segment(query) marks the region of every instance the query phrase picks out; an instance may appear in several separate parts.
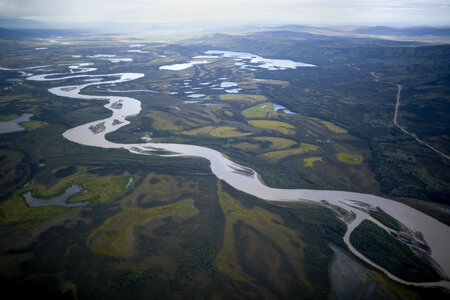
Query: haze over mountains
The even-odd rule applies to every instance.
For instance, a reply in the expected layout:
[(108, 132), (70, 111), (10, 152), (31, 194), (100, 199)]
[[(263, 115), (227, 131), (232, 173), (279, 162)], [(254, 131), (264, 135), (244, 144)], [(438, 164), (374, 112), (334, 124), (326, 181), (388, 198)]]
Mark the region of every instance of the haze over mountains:
[(19, 18), (0, 18), (0, 38), (14, 39), (25, 38), (41, 38), (65, 35), (75, 36), (86, 35), (90, 33), (99, 31), (112, 32), (129, 32), (137, 35), (141, 34), (163, 36), (185, 36), (219, 32), (244, 33), (255, 31), (277, 31), (280, 35), (284, 31), (284, 39), (290, 35), (297, 38), (302, 37), (300, 33), (309, 38), (315, 34), (318, 38), (321, 34), (326, 36), (333, 35), (360, 37), (401, 38), (413, 40), (432, 38), (428, 41), (450, 42), (450, 26), (423, 26), (401, 27), (355, 25), (324, 26), (290, 24), (269, 26), (266, 24), (238, 22), (193, 22), (171, 23), (131, 23), (109, 22), (48, 22)]

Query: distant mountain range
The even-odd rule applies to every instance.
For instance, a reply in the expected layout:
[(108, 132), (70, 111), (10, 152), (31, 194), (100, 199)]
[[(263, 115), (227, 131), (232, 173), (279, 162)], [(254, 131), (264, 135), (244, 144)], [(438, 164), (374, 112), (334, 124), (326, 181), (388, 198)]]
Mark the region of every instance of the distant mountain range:
[(379, 35), (394, 36), (423, 36), (427, 35), (442, 36), (450, 36), (450, 27), (417, 27), (397, 28), (382, 26), (373, 27), (357, 28), (351, 32), (365, 34)]
[(114, 28), (119, 26), (123, 26), (123, 24), (112, 22), (77, 23), (75, 22), (48, 22), (32, 20), (28, 19), (16, 18), (0, 18), (0, 28), (15, 29), (78, 29), (101, 28)]
[(30, 38), (48, 38), (62, 36), (79, 36), (85, 34), (86, 31), (79, 30), (61, 29), (16, 29), (0, 28), (0, 39), (9, 40), (18, 40)]
[(106, 22), (79, 23), (73, 22), (48, 22), (17, 18), (0, 18), (0, 38), (5, 39), (11, 39), (41, 37), (48, 37), (62, 35), (77, 35), (91, 31), (101, 30), (116, 31), (171, 31), (175, 32), (180, 31), (187, 31), (198, 32), (205, 31), (214, 32), (229, 31), (246, 32), (255, 30), (270, 31), (276, 31), (285, 38), (312, 38), (310, 37), (320, 38), (320, 36), (336, 33), (342, 35), (388, 36), (397, 37), (424, 37), (428, 36), (441, 37), (447, 40), (450, 35), (450, 26), (442, 27), (431, 27), (427, 26), (411, 27), (365, 26), (318, 26), (296, 25), (268, 26), (245, 24), (218, 23), (210, 24), (203, 22), (175, 23), (154, 24)]
[(357, 26), (353, 25), (343, 26), (315, 26), (293, 25), (284, 25), (282, 26), (276, 26), (275, 29), (282, 30), (300, 32), (315, 30), (353, 34), (373, 35), (384, 36), (402, 36), (406, 37), (419, 36), (425, 36), (429, 35), (436, 36), (450, 36), (450, 26), (442, 27), (421, 26), (407, 27), (399, 27), (377, 26)]

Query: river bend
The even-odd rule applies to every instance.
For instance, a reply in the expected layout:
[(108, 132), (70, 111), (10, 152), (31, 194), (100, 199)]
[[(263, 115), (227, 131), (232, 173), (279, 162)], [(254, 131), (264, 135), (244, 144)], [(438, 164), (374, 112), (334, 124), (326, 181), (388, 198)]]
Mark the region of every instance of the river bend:
[[(209, 160), (213, 174), (239, 190), (265, 200), (276, 201), (307, 201), (327, 203), (341, 207), (355, 214), (355, 219), (347, 225), (347, 230), (344, 239), (350, 250), (358, 257), (382, 271), (392, 279), (405, 284), (420, 286), (438, 286), (450, 289), (450, 283), (447, 276), (450, 272), (450, 227), (427, 215), (413, 208), (401, 203), (374, 195), (342, 191), (301, 189), (286, 189), (272, 188), (263, 184), (254, 170), (237, 164), (228, 159), (221, 153), (215, 150), (200, 146), (184, 144), (156, 143), (123, 144), (110, 142), (104, 136), (130, 123), (126, 118), (140, 113), (141, 108), (140, 101), (130, 97), (102, 95), (87, 95), (81, 93), (82, 89), (91, 85), (100, 85), (117, 84), (142, 78), (145, 74), (137, 73), (122, 73), (91, 75), (84, 74), (68, 75), (62, 73), (30, 76), (26, 80), (39, 81), (63, 80), (77, 78), (107, 78), (103, 81), (49, 88), (49, 92), (57, 96), (77, 99), (100, 100), (106, 101), (105, 107), (111, 111), (112, 115), (108, 118), (95, 121), (72, 128), (63, 133), (64, 138), (76, 143), (89, 146), (107, 148), (123, 148), (137, 154), (152, 154), (155, 150), (167, 152), (166, 156), (191, 156), (203, 158)], [(371, 217), (362, 208), (367, 207), (380, 208), (414, 232), (419, 232), (423, 237), (423, 241), (431, 248), (431, 257), (440, 268), (441, 273), (448, 279), (440, 282), (419, 283), (407, 282), (397, 277), (368, 259), (360, 253), (350, 244), (349, 239), (350, 234), (363, 220), (368, 219), (387, 230), (390, 230)], [(94, 69), (82, 70), (88, 72)]]

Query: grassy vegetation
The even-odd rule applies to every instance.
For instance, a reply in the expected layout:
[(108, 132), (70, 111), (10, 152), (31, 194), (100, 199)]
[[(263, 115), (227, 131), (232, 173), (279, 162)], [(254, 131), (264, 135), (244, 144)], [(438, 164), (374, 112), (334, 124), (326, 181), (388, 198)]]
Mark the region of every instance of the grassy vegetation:
[(192, 130), (187, 131), (183, 131), (180, 133), (187, 135), (207, 135), (215, 128), (212, 126), (207, 126), (199, 128)]
[(216, 260), (219, 269), (242, 281), (248, 281), (252, 288), (255, 284), (263, 295), (268, 295), (282, 298), (301, 294), (312, 298), (319, 297), (322, 291), (313, 288), (319, 286), (326, 290), (329, 283), (327, 268), (322, 268), (330, 262), (332, 254), (324, 241), (332, 242), (337, 245), (343, 245), (342, 237), (345, 232), (345, 224), (339, 221), (330, 210), (320, 206), (301, 203), (278, 203), (270, 204), (235, 190), (223, 183), (219, 183), (218, 188), (219, 200), (226, 219), (224, 233), (223, 247), (219, 253)]
[(380, 222), (384, 225), (388, 227), (397, 231), (401, 230), (400, 229), (400, 225), (399, 222), (388, 214), (382, 211), (376, 210), (378, 211), (370, 210), (369, 209), (369, 213), (372, 217)]
[(48, 124), (47, 122), (39, 121), (26, 121), (28, 122), (23, 122), (19, 124), (24, 127), (26, 130), (31, 131), (47, 126)]
[(229, 146), (245, 151), (252, 152), (252, 151), (259, 152), (261, 148), (260, 145), (261, 144), (246, 142), (243, 142), (239, 143), (235, 143)]
[(179, 202), (163, 206), (146, 209), (125, 208), (118, 214), (106, 220), (101, 226), (91, 233), (86, 242), (92, 251), (106, 255), (117, 256), (131, 256), (133, 249), (133, 229), (138, 226), (141, 226), (157, 218), (163, 218), (169, 216), (184, 219), (194, 214), (197, 211), (193, 205), (193, 200), (185, 200)]
[(270, 159), (270, 160), (275, 162), (292, 155), (296, 155), (301, 154), (306, 152), (315, 151), (320, 148), (318, 146), (305, 143), (301, 143), (299, 147), (286, 150), (282, 150), (264, 153), (262, 156)]
[(329, 130), (335, 133), (347, 133), (349, 132), (345, 129), (338, 126), (331, 122), (327, 121), (322, 121), (322, 124), (326, 126)]
[(3, 199), (9, 195), (11, 195), (17, 187), (21, 187), (25, 185), (31, 172), (31, 167), (27, 164), (25, 155), (17, 151), (14, 151), (2, 149), (0, 152), (0, 199)]
[(223, 94), (219, 95), (219, 97), (220, 100), (232, 101), (241, 101), (258, 102), (267, 100), (267, 98), (266, 97), (262, 95), (246, 94)]
[[(237, 213), (244, 215), (246, 211), (240, 211), (240, 207), (239, 202), (221, 190), (220, 182), (218, 182), (218, 194), (220, 203), (226, 219), (224, 231), (224, 237), (223, 246), (217, 256), (216, 262), (218, 269), (225, 273), (233, 278), (235, 278), (247, 283), (251, 283), (246, 277), (242, 269), (238, 263), (234, 245), (235, 245), (233, 229), (233, 225), (237, 222), (238, 218)], [(236, 210), (236, 204), (237, 206), (238, 210)]]
[(322, 157), (320, 157), (314, 156), (316, 157), (312, 157), (304, 158), (304, 166), (307, 167), (313, 167), (314, 163), (318, 161), (322, 161)]
[(357, 154), (343, 153), (342, 152), (337, 154), (337, 159), (342, 162), (350, 164), (358, 165), (362, 164), (363, 160), (363, 158), (361, 155)]
[(256, 83), (261, 84), (265, 84), (280, 85), (284, 87), (285, 87), (291, 84), (290, 83), (289, 81), (276, 80), (272, 79), (267, 79), (263, 81), (256, 81)]
[(10, 121), (19, 117), (20, 116), (14, 113), (10, 114), (0, 116), (0, 122), (3, 122)]
[(290, 135), (295, 133), (295, 127), (291, 124), (279, 121), (263, 120), (252, 120), (248, 121), (248, 124), (252, 126), (271, 130), (280, 132), (281, 133), (286, 135)]
[(235, 128), (227, 126), (222, 126), (220, 127), (214, 128), (213, 130), (209, 132), (210, 135), (214, 137), (225, 137), (223, 138), (232, 137), (241, 137), (246, 136), (251, 134), (252, 133), (245, 132), (241, 132)]
[[(238, 279), (250, 284), (255, 280), (246, 271), (243, 267), (236, 250), (237, 236), (236, 228), (241, 228), (245, 225), (255, 230), (259, 234), (252, 233), (252, 231), (247, 232), (249, 240), (247, 246), (248, 255), (257, 254), (253, 251), (258, 251), (258, 261), (264, 261), (265, 268), (264, 273), (270, 277), (271, 284), (287, 289), (286, 283), (282, 281), (279, 273), (283, 256), (287, 255), (296, 272), (297, 276), (304, 282), (308, 281), (304, 276), (303, 253), (304, 243), (298, 232), (283, 225), (283, 221), (279, 216), (257, 206), (250, 208), (241, 204), (239, 200), (224, 192), (220, 182), (218, 182), (218, 190), (219, 200), (226, 219), (225, 225), (223, 246), (216, 259), (217, 267), (223, 272), (234, 278)], [(273, 248), (270, 244), (266, 244), (266, 248), (259, 248), (257, 243), (264, 241), (259, 235), (262, 235), (271, 240), (277, 240), (277, 247)], [(283, 250), (277, 250), (279, 246)]]
[(441, 279), (438, 273), (434, 270), (425, 262), (415, 254), (411, 250), (408, 246), (393, 237), (387, 232), (370, 221), (364, 220), (352, 233), (350, 237), (350, 241), (357, 250), (374, 262), (386, 269), (393, 274), (407, 281), (437, 281)]
[(283, 138), (275, 137), (256, 137), (253, 139), (261, 141), (267, 141), (271, 143), (271, 147), (275, 149), (283, 149), (288, 148), (296, 144), (296, 142), (295, 141)]
[(274, 117), (278, 115), (274, 110), (274, 106), (272, 102), (268, 102), (260, 104), (249, 108), (241, 112), (247, 118), (261, 118)]
[(31, 190), (36, 198), (47, 199), (60, 195), (74, 182), (80, 185), (88, 192), (75, 194), (66, 201), (68, 203), (82, 202), (87, 201), (91, 204), (108, 202), (112, 200), (124, 191), (129, 178), (129, 176), (97, 176), (86, 173), (77, 173), (77, 174), (63, 178), (50, 187), (33, 181), (24, 188), (16, 190), (13, 196), (9, 199), (0, 204), (0, 224), (7, 225), (29, 223), (39, 223), (71, 210), (75, 210), (78, 208), (66, 208), (57, 206), (28, 208), (22, 196), (22, 195)]
[(78, 178), (71, 179), (75, 182), (80, 184), (83, 188), (87, 190), (87, 193), (72, 198), (68, 201), (70, 202), (89, 201), (89, 203), (98, 203), (111, 201), (115, 199), (118, 195), (125, 191), (128, 181), (130, 177), (128, 175), (118, 176), (104, 176), (106, 177), (91, 175), (87, 175), (85, 176), (81, 176)]
[(126, 207), (141, 208), (148, 208), (158, 206), (187, 198), (193, 198), (200, 193), (197, 181), (189, 177), (177, 177), (169, 175), (157, 174), (152, 172), (141, 177), (135, 178), (136, 184), (123, 198), (122, 202)]
[(3, 226), (11, 226), (30, 223), (34, 224), (38, 224), (43, 222), (54, 218), (59, 215), (69, 212), (71, 210), (79, 210), (79, 208), (67, 208), (60, 206), (52, 206), (31, 208), (27, 206), (22, 196), (25, 191), (23, 190), (17, 190), (14, 194), (9, 200), (5, 201), (0, 204), (0, 224)]
[(250, 139), (243, 139), (246, 141), (233, 142), (229, 143), (228, 147), (245, 151), (245, 153), (253, 153), (257, 155), (262, 154), (269, 151), (279, 150), (289, 148), (297, 144), (295, 141), (286, 138), (263, 136), (265, 137), (257, 137)]
[[(128, 175), (116, 176), (97, 176), (88, 172), (83, 172), (83, 171), (60, 179), (56, 184), (49, 186), (34, 182), (25, 188), (28, 190), (32, 190), (36, 196), (36, 197), (46, 199), (51, 198), (62, 193), (71, 183), (75, 183), (83, 187), (88, 192), (76, 195), (75, 195), (68, 200), (68, 202), (78, 202), (89, 201), (91, 204), (111, 201), (125, 190), (129, 177)], [(60, 171), (65, 169), (57, 169), (55, 175)]]
[(152, 111), (147, 114), (147, 116), (151, 117), (153, 121), (152, 124), (153, 128), (157, 130), (178, 130), (182, 129), (182, 127), (178, 125), (175, 124), (176, 121), (168, 117), (165, 113), (158, 111)]
[(187, 135), (209, 135), (215, 137), (227, 138), (230, 137), (240, 137), (250, 135), (251, 133), (246, 132), (242, 132), (233, 127), (227, 126), (214, 127), (212, 126), (205, 126), (207, 127), (203, 127), (188, 131), (183, 131), (180, 133)]

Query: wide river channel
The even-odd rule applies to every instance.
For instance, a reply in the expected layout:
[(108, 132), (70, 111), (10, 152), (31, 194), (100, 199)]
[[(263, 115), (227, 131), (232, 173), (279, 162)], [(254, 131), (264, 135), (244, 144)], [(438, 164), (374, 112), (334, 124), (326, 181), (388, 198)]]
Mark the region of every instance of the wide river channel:
[[(254, 170), (237, 164), (228, 159), (221, 153), (215, 150), (200, 146), (184, 144), (154, 143), (126, 144), (114, 143), (107, 140), (105, 135), (129, 124), (127, 117), (139, 114), (141, 107), (140, 101), (134, 98), (119, 96), (102, 96), (81, 94), (82, 89), (91, 85), (102, 85), (117, 84), (142, 78), (145, 74), (135, 73), (122, 73), (95, 75), (75, 74), (68, 75), (60, 74), (35, 75), (28, 77), (27, 80), (40, 81), (48, 81), (78, 78), (101, 78), (105, 81), (49, 88), (49, 92), (58, 96), (77, 99), (102, 100), (107, 101), (106, 107), (112, 111), (112, 115), (108, 118), (95, 121), (67, 130), (63, 135), (66, 139), (79, 144), (96, 147), (109, 148), (123, 148), (137, 154), (149, 155), (154, 151), (167, 151), (167, 156), (190, 156), (203, 158), (210, 161), (212, 173), (220, 179), (239, 190), (265, 200), (276, 201), (299, 201), (326, 202), (340, 207), (353, 213), (356, 217), (347, 226), (347, 231), (344, 237), (345, 242), (353, 253), (361, 259), (382, 271), (393, 280), (409, 285), (424, 286), (436, 286), (450, 289), (450, 282), (447, 277), (450, 272), (450, 227), (427, 215), (413, 208), (401, 203), (374, 195), (342, 191), (326, 190), (294, 189), (281, 189), (269, 187), (263, 184)], [(446, 279), (439, 282), (407, 282), (397, 277), (368, 259), (356, 250), (349, 241), (350, 234), (363, 220), (368, 219), (387, 230), (392, 231), (374, 219), (365, 211), (365, 207), (378, 207), (399, 221), (410, 230), (420, 243), (427, 244), (431, 251), (430, 256)], [(94, 70), (90, 69), (85, 72)]]

